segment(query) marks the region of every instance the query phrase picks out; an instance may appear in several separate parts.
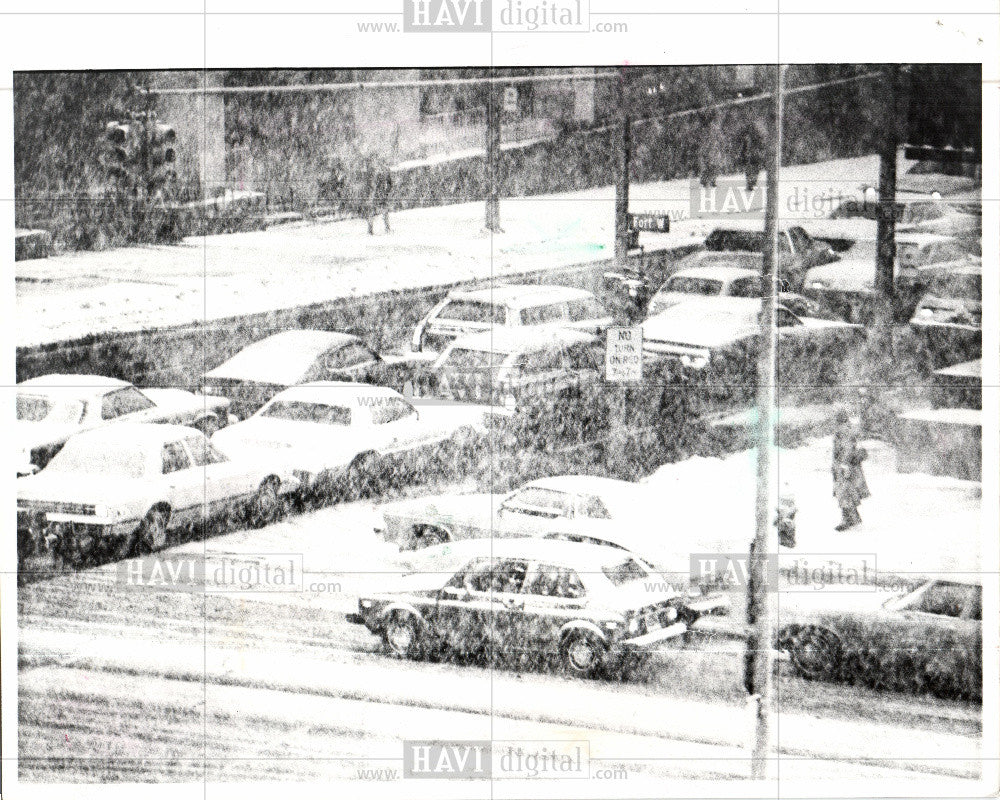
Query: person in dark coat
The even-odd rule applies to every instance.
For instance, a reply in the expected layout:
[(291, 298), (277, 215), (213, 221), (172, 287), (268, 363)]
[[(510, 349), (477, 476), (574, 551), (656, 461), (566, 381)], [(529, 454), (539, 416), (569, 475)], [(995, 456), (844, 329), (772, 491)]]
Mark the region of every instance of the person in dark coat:
[(387, 233), (391, 232), (389, 218), (390, 196), (393, 182), (391, 173), (387, 165), (370, 161), (366, 171), (366, 190), (365, 217), (367, 221), (369, 235), (374, 235), (374, 222), (377, 215), (382, 214), (385, 231)]
[(858, 509), (862, 501), (871, 495), (869, 490), (861, 464), (867, 456), (866, 451), (858, 446), (857, 434), (846, 409), (839, 409), (836, 416), (837, 427), (834, 434), (832, 471), (833, 475), (833, 493), (837, 500), (842, 512), (842, 522), (836, 526), (836, 531), (843, 531), (857, 526), (862, 522)]
[(740, 162), (745, 174), (747, 191), (753, 191), (758, 181), (759, 175), (766, 165), (766, 150), (765, 143), (756, 124), (752, 121), (747, 124), (742, 137), (740, 156)]

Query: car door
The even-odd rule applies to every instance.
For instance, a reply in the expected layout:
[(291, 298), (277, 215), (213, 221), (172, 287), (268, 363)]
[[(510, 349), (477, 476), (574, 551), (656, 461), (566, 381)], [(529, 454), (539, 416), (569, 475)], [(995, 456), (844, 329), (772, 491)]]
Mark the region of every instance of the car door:
[(526, 560), (478, 557), (457, 572), (440, 593), (435, 609), (433, 623), (436, 634), (456, 653), (470, 655), (477, 654), (490, 646), (502, 647), (514, 641), (514, 628), (524, 604), (520, 592), (527, 569)]
[(203, 509), (202, 514), (204, 518), (214, 517), (222, 513), (235, 504), (250, 497), (257, 489), (256, 469), (252, 470), (228, 459), (208, 442), (202, 434), (190, 436), (184, 440), (185, 446), (196, 469), (202, 470), (204, 478)]
[(586, 593), (584, 585), (576, 571), (567, 567), (541, 562), (533, 562), (529, 567), (523, 586), (524, 608), (518, 623), (520, 636), (526, 649), (536, 653), (558, 651), (559, 633), (563, 625), (580, 617), (585, 607)]
[(161, 449), (161, 485), (171, 509), (171, 525), (187, 523), (199, 523), (203, 520), (202, 510), (205, 494), (204, 470), (195, 466), (181, 438), (164, 442)]
[(574, 507), (573, 496), (569, 493), (536, 486), (528, 486), (514, 492), (503, 500), (497, 512), (498, 526), (507, 533), (529, 535), (550, 532), (555, 526), (574, 520)]

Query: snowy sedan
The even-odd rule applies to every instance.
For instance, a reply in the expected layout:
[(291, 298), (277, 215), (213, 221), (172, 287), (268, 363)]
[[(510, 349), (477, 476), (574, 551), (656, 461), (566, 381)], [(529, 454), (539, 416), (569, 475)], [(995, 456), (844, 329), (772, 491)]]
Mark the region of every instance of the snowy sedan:
[(616, 673), (665, 643), (682, 637), (700, 613), (689, 608), (684, 598), (637, 557), (624, 550), (596, 545), (537, 539), (497, 541), (481, 539), (448, 546), (454, 563), (446, 567), (441, 557), (430, 567), (402, 576), (396, 584), (360, 596), (358, 612), (347, 616), (350, 622), (361, 624), (383, 639), (387, 651), (396, 657), (413, 658), (446, 653), (509, 663), (513, 666), (557, 662), (572, 676), (589, 677)]
[(19, 557), (47, 548), (68, 564), (78, 565), (95, 556), (123, 557), (162, 549), (169, 533), (179, 528), (197, 526), (212, 518), (238, 509), (248, 511), (251, 523), (260, 524), (275, 520), (282, 507), (282, 498), (297, 488), (299, 482), (287, 472), (253, 461), (229, 459), (212, 446), (200, 431), (181, 425), (124, 423), (77, 434), (51, 459), (46, 468), (17, 482), (17, 506)]
[(198, 395), (176, 388), (140, 389), (125, 381), (96, 375), (50, 374), (21, 382), (17, 386), (16, 405), (17, 409), (16, 442), (20, 446), (18, 474), (29, 474), (42, 468), (73, 434), (113, 423), (130, 422), (158, 422), (191, 425), (208, 434), (227, 424), (229, 401), (225, 398), (208, 395)]
[(400, 475), (412, 469), (417, 458), (471, 434), (482, 427), (482, 410), (463, 411), (460, 407), (429, 404), (418, 408), (397, 392), (389, 388), (354, 382), (320, 381), (281, 391), (250, 418), (217, 432), (211, 442), (233, 457), (251, 457), (287, 467), (300, 479), (305, 496), (327, 497), (344, 488), (366, 493), (374, 491), (380, 479), (388, 475)]
[(536, 479), (507, 494), (480, 493), (439, 495), (383, 505), (380, 509), (384, 525), (380, 532), (384, 538), (406, 550), (458, 540), (493, 536), (499, 537), (542, 536), (551, 533), (612, 534), (630, 520), (639, 525), (644, 514), (652, 513), (653, 500), (639, 484), (610, 478), (582, 475), (566, 475)]
[[(646, 320), (643, 324), (643, 347), (650, 373), (711, 384), (719, 395), (734, 396), (754, 390), (756, 378), (756, 362), (760, 339), (759, 318), (762, 300), (749, 298), (719, 297), (688, 300)], [(780, 303), (776, 308), (779, 376), (792, 376), (797, 381), (833, 383), (849, 358), (864, 342), (864, 329), (860, 326), (836, 320), (797, 316)]]

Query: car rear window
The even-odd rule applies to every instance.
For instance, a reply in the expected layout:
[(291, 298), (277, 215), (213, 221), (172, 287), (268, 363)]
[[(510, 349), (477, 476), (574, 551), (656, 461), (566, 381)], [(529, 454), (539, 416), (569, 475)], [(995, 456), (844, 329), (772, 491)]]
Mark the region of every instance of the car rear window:
[(321, 424), (346, 426), (351, 424), (351, 409), (346, 407), (301, 401), (279, 400), (271, 403), (261, 411), (260, 416), (263, 417)]
[(437, 319), (503, 325), (506, 318), (505, 310), (503, 306), (478, 301), (464, 300), (451, 300), (442, 307), (436, 316)]
[(749, 231), (727, 230), (715, 230), (705, 239), (705, 245), (708, 250), (721, 251), (744, 251), (763, 252), (764, 237), (763, 233)]
[(33, 422), (47, 421), (55, 423), (77, 424), (81, 421), (84, 413), (85, 405), (82, 401), (67, 401), (55, 402), (45, 397), (19, 394), (16, 399), (17, 416), (18, 420)]
[(564, 303), (551, 303), (549, 304), (525, 308), (521, 310), (520, 315), (521, 325), (537, 325), (564, 321), (567, 317), (567, 311)]
[(649, 577), (649, 573), (639, 562), (632, 558), (627, 559), (604, 566), (602, 570), (614, 586), (621, 586), (631, 582)]
[(666, 284), (663, 289), (664, 292), (671, 292), (698, 295), (712, 296), (720, 294), (723, 285), (722, 281), (711, 279), (688, 276), (673, 276)]

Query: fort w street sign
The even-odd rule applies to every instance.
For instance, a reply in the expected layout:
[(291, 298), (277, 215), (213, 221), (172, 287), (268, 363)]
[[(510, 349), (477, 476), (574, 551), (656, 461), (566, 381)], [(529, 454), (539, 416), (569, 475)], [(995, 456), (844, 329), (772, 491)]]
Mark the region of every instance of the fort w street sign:
[(605, 375), (608, 382), (624, 383), (629, 382), (639, 382), (642, 378), (642, 329), (639, 325), (634, 327), (610, 327), (607, 331), (607, 342), (605, 360)]

